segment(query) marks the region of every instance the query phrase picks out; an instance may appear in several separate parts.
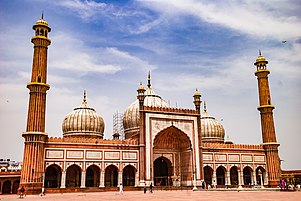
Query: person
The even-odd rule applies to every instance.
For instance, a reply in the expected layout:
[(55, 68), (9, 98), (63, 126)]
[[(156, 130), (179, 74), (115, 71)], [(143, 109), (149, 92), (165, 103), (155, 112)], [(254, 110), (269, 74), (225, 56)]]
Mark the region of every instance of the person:
[(150, 193), (152, 193), (152, 187), (153, 189), (152, 183), (151, 181), (150, 186)]
[(123, 186), (121, 182), (119, 188), (119, 193), (122, 194), (123, 194)]
[(23, 198), (25, 193), (25, 189), (23, 185), (20, 190), (20, 198)]
[(43, 196), (44, 195), (45, 197), (45, 189), (43, 185), (42, 190), (40, 195)]
[(145, 182), (144, 189), (144, 194), (145, 194), (147, 190), (146, 186), (146, 183)]

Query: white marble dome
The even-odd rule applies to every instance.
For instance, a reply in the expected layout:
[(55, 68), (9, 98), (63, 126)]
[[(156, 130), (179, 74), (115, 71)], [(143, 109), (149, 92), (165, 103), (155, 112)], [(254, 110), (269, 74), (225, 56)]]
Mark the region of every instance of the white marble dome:
[(213, 116), (211, 116), (207, 113), (206, 104), (204, 106), (204, 112), (202, 113), (201, 120), (201, 125), (202, 141), (205, 142), (219, 142), (224, 143), (225, 139), (225, 130), (222, 124), (216, 120)]
[[(123, 124), (125, 136), (126, 139), (130, 138), (139, 133), (139, 126), (140, 128), (139, 120), (140, 122), (139, 113), (139, 101), (137, 98), (125, 111), (123, 117)], [(148, 85), (144, 93), (145, 94), (144, 105), (144, 106), (161, 107), (170, 107), (167, 102), (162, 99), (159, 95), (157, 95), (151, 87), (150, 80), (150, 75), (149, 78)]]
[(65, 117), (62, 124), (63, 136), (66, 137), (86, 137), (103, 138), (103, 135), (105, 126), (103, 118), (92, 108), (89, 107), (86, 101), (86, 99), (84, 96), (84, 100), (80, 106), (76, 108)]

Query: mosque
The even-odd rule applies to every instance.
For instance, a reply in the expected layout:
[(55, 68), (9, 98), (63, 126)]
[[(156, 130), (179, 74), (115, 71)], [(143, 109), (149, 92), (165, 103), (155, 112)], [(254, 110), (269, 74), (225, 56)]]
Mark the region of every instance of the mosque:
[(278, 144), (274, 127), (273, 112), (274, 107), (271, 100), (268, 79), (269, 70), (267, 68), (268, 61), (260, 54), (254, 64), (256, 66), (255, 75), (258, 81), (259, 101), (258, 109), (260, 113), (262, 133), (262, 143), (250, 145), (242, 144), (235, 144), (225, 137), (224, 126), (208, 113), (205, 102), (203, 106), (205, 111), (201, 111), (202, 102), (200, 93), (196, 90), (191, 98), (195, 109), (185, 109), (173, 108), (154, 91), (151, 84), (151, 78), (149, 73), (146, 89), (141, 83), (138, 87), (136, 100), (125, 110), (123, 117), (123, 124), (125, 139), (118, 139), (116, 132), (113, 139), (103, 139), (105, 124), (104, 119), (88, 104), (85, 92), (82, 104), (66, 115), (62, 123), (62, 137), (50, 137), (45, 131), (46, 93), (50, 86), (47, 82), (47, 52), (51, 41), (47, 35), (52, 31), (42, 16), (33, 27), (35, 34), (31, 40), (34, 46), (33, 61), (31, 79), (27, 86), (29, 90), (29, 102), (26, 132), (21, 133), (25, 141), (23, 163), (20, 182), (20, 186), (24, 186), (28, 193), (34, 193), (41, 192), (42, 187), (58, 192), (68, 190), (81, 191), (88, 188), (100, 188), (116, 187), (121, 184), (126, 187), (137, 188), (152, 184), (156, 186), (182, 186), (194, 188), (200, 187), (204, 181), (212, 187), (247, 187), (254, 185), (269, 187), (274, 187), (278, 184), (281, 177), (280, 161), (278, 153)]

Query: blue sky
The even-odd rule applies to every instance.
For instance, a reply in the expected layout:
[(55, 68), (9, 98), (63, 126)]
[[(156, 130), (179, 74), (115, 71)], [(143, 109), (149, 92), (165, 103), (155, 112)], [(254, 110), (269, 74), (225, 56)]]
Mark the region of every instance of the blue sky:
[(52, 41), (48, 54), (48, 82), (51, 86), (47, 96), (47, 113), (46, 130), (50, 136), (62, 137), (61, 124), (65, 116), (81, 103), (83, 90), (87, 89), (87, 101), (104, 119), (106, 124), (105, 135), (109, 139), (112, 134), (112, 116), (116, 111), (123, 112), (136, 98), (136, 90), (140, 81), (146, 86), (147, 72), (151, 71), (153, 89), (174, 107), (193, 108), (192, 95), (197, 87), (201, 93), (203, 101), (207, 102), (208, 112), (222, 122), (228, 135), (235, 143), (250, 144), (261, 144), (260, 116), (257, 110), (258, 103), (257, 82), (254, 63), (260, 49), (269, 62), (268, 68), (272, 72), (269, 77), (272, 102), (275, 106), (274, 115), (277, 137), (280, 144), (280, 157), (284, 160), (282, 167), (286, 169), (301, 169), (301, 154), (296, 154), (301, 141), (300, 108), (301, 92), (301, 4), (296, 1), (275, 0), (271, 1), (221, 1), (181, 0), (149, 1), (112, 1), (72, 0), (49, 1), (45, 0), (0, 0), (0, 117), (1, 127), (0, 158), (10, 158), (22, 161), (23, 143), (21, 133), (25, 131), (28, 102), (28, 91), (25, 86), (30, 79), (33, 49), (30, 40), (33, 35), (32, 25), (40, 18), (43, 10), (44, 18), (52, 29), (48, 36)]

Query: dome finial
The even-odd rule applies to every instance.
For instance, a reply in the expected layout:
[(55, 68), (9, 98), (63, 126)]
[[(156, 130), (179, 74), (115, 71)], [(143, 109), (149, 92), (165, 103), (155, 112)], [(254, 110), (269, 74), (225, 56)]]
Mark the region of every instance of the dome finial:
[(151, 81), (150, 70), (148, 73), (148, 82), (147, 87), (150, 88), (151, 88)]
[(84, 90), (84, 93), (83, 104), (87, 105), (85, 104), (87, 104), (86, 99), (86, 90)]
[(259, 56), (262, 56), (261, 50), (259, 48)]
[(207, 112), (206, 101), (204, 101), (204, 112)]
[(45, 11), (42, 11), (42, 14), (41, 19), (43, 19), (43, 12)]

